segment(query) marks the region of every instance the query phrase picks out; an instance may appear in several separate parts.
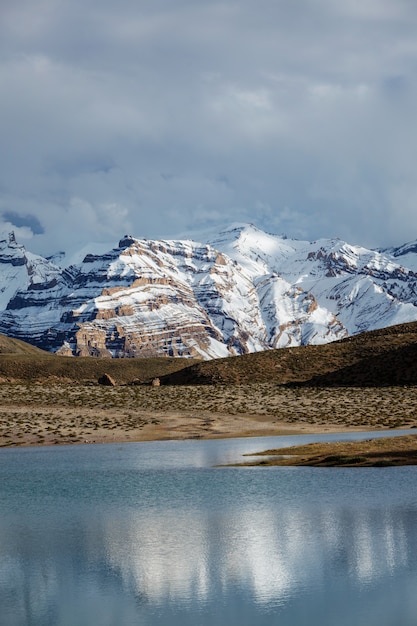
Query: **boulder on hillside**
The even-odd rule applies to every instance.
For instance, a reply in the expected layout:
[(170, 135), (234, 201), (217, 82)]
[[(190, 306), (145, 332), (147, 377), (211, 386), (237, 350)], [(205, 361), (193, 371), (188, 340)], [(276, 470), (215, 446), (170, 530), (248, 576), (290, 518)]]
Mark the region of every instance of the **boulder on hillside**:
[(109, 374), (105, 373), (105, 374), (101, 376), (98, 380), (98, 382), (100, 385), (109, 386), (116, 386), (116, 382), (114, 380)]

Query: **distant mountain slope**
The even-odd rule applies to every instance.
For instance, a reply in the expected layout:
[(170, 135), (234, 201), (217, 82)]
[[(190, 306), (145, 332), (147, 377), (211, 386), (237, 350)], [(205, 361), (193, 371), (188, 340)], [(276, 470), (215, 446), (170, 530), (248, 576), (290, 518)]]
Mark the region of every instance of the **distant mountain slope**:
[(11, 233), (5, 238), (0, 236), (0, 311), (6, 309), (10, 301), (15, 295), (17, 291), (21, 291), (42, 289), (47, 285), (53, 284), (61, 274), (61, 269), (43, 257), (28, 252), (25, 247), (17, 242), (13, 233)]
[(381, 254), (390, 257), (397, 263), (399, 263), (413, 270), (413, 271), (417, 271), (417, 241), (413, 241), (398, 247), (394, 247), (380, 250)]
[[(124, 357), (177, 356), (211, 359), (269, 350), (274, 348), (324, 344), (369, 330), (417, 320), (417, 272), (412, 269), (415, 251), (409, 243), (406, 255), (399, 254), (397, 249), (383, 252), (373, 251), (335, 239), (325, 239), (314, 242), (298, 241), (267, 234), (250, 225), (235, 225), (218, 233), (201, 235), (202, 242), (187, 240), (148, 240), (125, 236), (116, 247), (104, 254), (87, 254), (81, 263), (64, 268), (25, 250), (12, 235), (0, 241), (0, 332), (62, 355)], [(408, 265), (399, 263), (406, 258)]]

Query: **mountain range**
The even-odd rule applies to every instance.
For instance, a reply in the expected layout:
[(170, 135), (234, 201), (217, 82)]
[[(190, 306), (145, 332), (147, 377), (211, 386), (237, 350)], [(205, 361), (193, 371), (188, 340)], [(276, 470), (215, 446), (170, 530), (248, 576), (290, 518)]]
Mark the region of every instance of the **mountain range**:
[(13, 233), (0, 237), (0, 333), (23, 340), (43, 349), (63, 355), (121, 357), (176, 356), (209, 359), (302, 345), (327, 343), (363, 332), (417, 320), (417, 242), (383, 250), (371, 250), (336, 239), (322, 239), (312, 242), (295, 240), (263, 232), (252, 225), (237, 224), (223, 230), (199, 235), (198, 240), (151, 240), (125, 235), (114, 248), (103, 254), (87, 254), (81, 262), (65, 267), (62, 257), (44, 258), (28, 251), (15, 238)]

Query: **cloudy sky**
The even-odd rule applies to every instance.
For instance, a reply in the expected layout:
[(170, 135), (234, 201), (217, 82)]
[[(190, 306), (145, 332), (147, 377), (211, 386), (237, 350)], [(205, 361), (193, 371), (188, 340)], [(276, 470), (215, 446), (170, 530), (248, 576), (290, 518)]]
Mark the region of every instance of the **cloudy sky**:
[(335, 236), (370, 247), (404, 243), (417, 237), (417, 1), (413, 0), (44, 0), (0, 0), (0, 229), (14, 228), (20, 240), (32, 251), (48, 254), (58, 249), (74, 250), (94, 241), (115, 244), (124, 233), (150, 238), (169, 237), (231, 222), (251, 222), (267, 231), (305, 239)]

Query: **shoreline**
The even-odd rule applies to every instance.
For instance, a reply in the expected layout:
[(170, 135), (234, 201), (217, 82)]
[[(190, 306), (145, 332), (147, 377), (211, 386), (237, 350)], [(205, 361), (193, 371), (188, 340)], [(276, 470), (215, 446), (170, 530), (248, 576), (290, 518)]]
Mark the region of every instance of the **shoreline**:
[[(87, 434), (83, 429), (73, 427), (70, 436), (62, 435), (58, 441), (54, 433), (39, 436), (30, 431), (24, 435), (9, 433), (7, 440), (0, 435), (0, 450), (7, 448), (36, 447), (59, 445), (88, 445), (112, 443), (127, 443), (161, 441), (204, 440), (238, 438), (308, 435), (323, 434), (341, 434), (353, 432), (372, 432), (387, 431), (385, 427), (351, 426), (342, 426), (338, 424), (315, 425), (303, 423), (291, 423), (265, 419), (265, 416), (253, 415), (234, 415), (224, 414), (186, 415), (167, 412), (163, 414), (150, 412), (145, 418), (148, 422), (139, 427), (126, 429), (112, 426), (108, 429), (102, 428)], [(390, 430), (397, 432), (408, 429), (404, 427)]]
[(331, 442), (311, 443), (303, 445), (267, 450), (249, 456), (260, 458), (259, 459), (237, 464), (235, 466), (251, 467), (268, 466), (290, 467), (343, 468), (373, 467), (375, 468), (417, 465), (417, 433), (413, 434), (397, 435), (393, 437), (369, 438), (365, 440), (342, 442)]
[(10, 447), (102, 443), (114, 443), (184, 439), (213, 439), (237, 437), (253, 437), (410, 429), (417, 428), (417, 408), (414, 388), (399, 387), (383, 388), (288, 388), (271, 383), (263, 384), (217, 386), (172, 386), (150, 387), (132, 386), (106, 387), (95, 385), (69, 385), (53, 383), (41, 385), (2, 383), (0, 387), (0, 447)]

